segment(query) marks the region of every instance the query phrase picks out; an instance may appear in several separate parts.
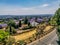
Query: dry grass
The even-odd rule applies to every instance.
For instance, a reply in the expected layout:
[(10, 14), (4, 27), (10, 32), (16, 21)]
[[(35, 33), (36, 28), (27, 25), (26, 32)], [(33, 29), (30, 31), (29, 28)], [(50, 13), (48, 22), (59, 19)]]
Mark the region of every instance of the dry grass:
[[(16, 41), (20, 40), (24, 40), (29, 38), (33, 36), (32, 35), (36, 33), (36, 29), (34, 30), (32, 30), (28, 32), (27, 32), (17, 35), (11, 37), (14, 37)], [(50, 30), (53, 26), (48, 26), (43, 30), (46, 31)]]
[(49, 30), (54, 27), (52, 26), (47, 26), (44, 30), (44, 32)]
[(24, 33), (14, 36), (13, 36), (16, 40), (16, 41), (20, 40), (24, 40), (30, 38), (28, 37), (32, 37), (32, 35), (36, 33), (36, 30), (34, 30)]

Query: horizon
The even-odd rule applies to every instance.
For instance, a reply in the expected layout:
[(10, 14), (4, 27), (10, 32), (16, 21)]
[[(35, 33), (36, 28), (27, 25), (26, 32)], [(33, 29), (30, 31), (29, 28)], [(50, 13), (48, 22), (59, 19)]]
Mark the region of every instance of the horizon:
[(59, 7), (60, 0), (0, 0), (0, 15), (30, 15), (43, 14), (54, 14), (55, 12)]
[[(38, 15), (55, 15), (53, 14), (25, 14), (28, 16), (33, 15), (31, 16), (35, 15), (33, 16)], [(0, 15), (1, 16), (15, 16), (13, 15)], [(20, 15), (14, 15), (17, 16), (24, 16), (26, 15), (22, 15), (18, 14)]]

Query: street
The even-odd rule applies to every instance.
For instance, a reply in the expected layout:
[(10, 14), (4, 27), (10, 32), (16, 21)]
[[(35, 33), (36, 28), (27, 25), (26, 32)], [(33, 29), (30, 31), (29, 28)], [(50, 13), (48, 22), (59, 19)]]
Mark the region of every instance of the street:
[(58, 45), (57, 42), (58, 40), (56, 32), (56, 29), (54, 29), (54, 30), (45, 36), (35, 41), (28, 45)]

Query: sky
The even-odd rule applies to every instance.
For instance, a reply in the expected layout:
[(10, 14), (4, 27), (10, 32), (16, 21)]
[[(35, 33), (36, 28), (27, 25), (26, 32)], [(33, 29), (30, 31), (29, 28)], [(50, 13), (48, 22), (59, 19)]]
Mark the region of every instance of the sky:
[(0, 15), (24, 15), (37, 14), (54, 14), (55, 12), (59, 7), (60, 0), (0, 0)]

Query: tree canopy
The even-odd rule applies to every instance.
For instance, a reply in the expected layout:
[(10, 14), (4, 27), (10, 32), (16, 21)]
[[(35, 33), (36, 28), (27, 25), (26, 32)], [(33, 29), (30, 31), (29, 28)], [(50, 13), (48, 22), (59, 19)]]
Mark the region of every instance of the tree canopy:
[(60, 7), (56, 12), (54, 17), (53, 17), (55, 20), (58, 26), (59, 24), (60, 26)]
[(0, 30), (0, 42), (3, 42), (8, 38), (9, 34), (9, 33), (2, 30)]
[(50, 23), (52, 25), (57, 27), (57, 28), (56, 31), (57, 29), (57, 33), (59, 40), (59, 45), (60, 43), (60, 8), (58, 8), (58, 9), (55, 13), (53, 17), (51, 18)]
[(60, 25), (60, 7), (55, 13), (53, 17), (51, 19), (50, 23), (53, 25)]

